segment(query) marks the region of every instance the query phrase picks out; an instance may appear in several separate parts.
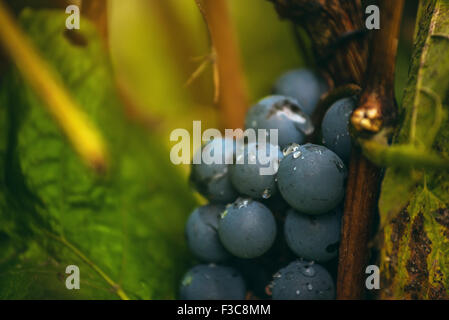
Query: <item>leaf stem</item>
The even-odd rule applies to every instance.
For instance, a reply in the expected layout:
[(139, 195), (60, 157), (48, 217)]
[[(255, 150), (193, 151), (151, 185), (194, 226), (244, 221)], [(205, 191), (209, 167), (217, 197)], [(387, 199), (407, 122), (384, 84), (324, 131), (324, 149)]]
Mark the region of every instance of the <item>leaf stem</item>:
[(107, 166), (106, 148), (101, 135), (81, 109), (68, 93), (61, 80), (52, 72), (50, 67), (39, 55), (31, 43), (15, 21), (2, 0), (0, 0), (0, 19), (1, 23), (0, 32), (0, 44), (4, 46), (5, 51), (13, 61), (28, 84), (33, 88), (35, 93), (42, 99), (47, 110), (55, 119), (75, 149), (87, 165), (100, 172), (105, 170)]
[[(428, 95), (434, 102), (435, 106), (434, 117), (434, 123), (428, 131), (429, 141), (432, 142), (428, 145), (434, 144), (433, 143), (441, 127), (443, 116), (443, 105), (441, 99), (438, 94), (437, 94), (432, 90), (428, 88), (424, 87), (423, 86), (420, 90), (424, 93)], [(421, 94), (418, 91), (417, 94)]]
[[(420, 103), (421, 95), (420, 88), (422, 88), (423, 74), (423, 68), (420, 68), (418, 72), (416, 86), (418, 89), (414, 98), (413, 103), (412, 114), (410, 128), (410, 143), (414, 144), (416, 139), (416, 129), (418, 114)], [(436, 5), (434, 14), (432, 14), (432, 20), (429, 26), (429, 35), (426, 39), (420, 59), (421, 66), (425, 63), (429, 49), (432, 36), (431, 36), (435, 31), (435, 23), (431, 23), (438, 17), (439, 8)]]
[(410, 144), (398, 144), (390, 146), (386, 144), (382, 144), (375, 141), (367, 140), (362, 142), (363, 154), (374, 163), (379, 166), (384, 167), (409, 168), (422, 169), (436, 169), (445, 170), (449, 169), (449, 159), (446, 159), (431, 150), (424, 148), (418, 148), (414, 145)]
[(77, 248), (69, 242), (63, 237), (54, 234), (49, 232), (45, 232), (47, 235), (63, 244), (88, 265), (104, 279), (113, 289), (118, 296), (123, 300), (131, 300), (124, 291), (120, 286), (120, 285), (115, 282), (98, 266), (87, 257)]

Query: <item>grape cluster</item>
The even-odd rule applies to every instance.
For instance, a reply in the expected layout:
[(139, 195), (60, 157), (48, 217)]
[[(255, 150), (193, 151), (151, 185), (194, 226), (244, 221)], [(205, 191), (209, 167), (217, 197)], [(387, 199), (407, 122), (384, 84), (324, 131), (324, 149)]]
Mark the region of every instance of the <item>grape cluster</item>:
[[(348, 130), (349, 117), (355, 104), (354, 98), (350, 97), (337, 101), (330, 107), (321, 123), (321, 145), (314, 144), (310, 140), (316, 126), (311, 120), (320, 98), (328, 88), (319, 75), (308, 69), (300, 69), (288, 72), (279, 78), (274, 87), (274, 94), (262, 99), (248, 111), (245, 121), (245, 127), (255, 129), (257, 135), (262, 133), (257, 129), (267, 129), (266, 138), (270, 137), (270, 129), (278, 129), (278, 145), (271, 145), (268, 139), (245, 143), (226, 138), (211, 140), (202, 149), (203, 158), (205, 152), (211, 157), (222, 160), (219, 164), (207, 161), (192, 165), (191, 180), (196, 190), (211, 202), (195, 209), (188, 219), (185, 232), (188, 245), (193, 254), (203, 263), (194, 267), (186, 273), (181, 284), (180, 295), (181, 299), (244, 299), (250, 292), (253, 297), (279, 299), (332, 299), (336, 296), (334, 282), (340, 235), (340, 227), (347, 171), (346, 167), (351, 149), (351, 142)], [(272, 169), (272, 174), (262, 175), (260, 169)], [(265, 155), (262, 162), (259, 155)]]

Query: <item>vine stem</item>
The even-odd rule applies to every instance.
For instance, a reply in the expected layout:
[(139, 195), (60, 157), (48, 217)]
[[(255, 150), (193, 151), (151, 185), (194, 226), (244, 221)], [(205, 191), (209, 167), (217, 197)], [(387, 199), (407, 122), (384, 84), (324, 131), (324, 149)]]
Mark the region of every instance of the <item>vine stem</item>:
[(360, 36), (354, 37), (347, 41), (341, 41), (349, 34), (359, 34), (359, 31), (363, 30), (363, 14), (361, 0), (268, 0), (274, 3), (277, 11), (280, 16), (291, 20), (297, 25), (302, 26), (311, 39), (312, 48), (319, 68), (331, 76), (337, 86), (341, 86), (347, 84), (352, 83), (360, 85), (364, 78), (367, 56), (367, 39), (362, 32)]
[(92, 21), (96, 26), (99, 33), (106, 47), (108, 46), (108, 13), (107, 9), (108, 5), (108, 1), (104, 0), (90, 0), (86, 1), (80, 1), (81, 8), (82, 14)]
[(34, 91), (42, 100), (47, 110), (57, 122), (77, 152), (87, 165), (99, 172), (105, 171), (107, 165), (107, 157), (106, 146), (100, 133), (90, 121), (87, 116), (81, 109), (79, 105), (74, 101), (59, 78), (52, 72), (50, 67), (39, 55), (31, 43), (17, 24), (2, 0), (0, 0), (0, 20), (2, 24), (0, 31), (0, 43), (4, 48), (6, 53), (15, 64), (26, 81), (34, 90)]
[(218, 72), (214, 72), (214, 82), (219, 84), (219, 95), (218, 100), (222, 115), (221, 119), (223, 128), (242, 128), (244, 123), (245, 114), (248, 106), (248, 98), (246, 82), (241, 64), (241, 59), (238, 46), (231, 19), (227, 0), (196, 0), (196, 1), (205, 20), (210, 34), (213, 50), (216, 54), (216, 62), (215, 67)]
[[(368, 244), (372, 227), (373, 216), (376, 211), (381, 175), (380, 169), (364, 157), (359, 148), (353, 148), (349, 170), (344, 212), (342, 223), (342, 236), (339, 253), (339, 261), (337, 283), (337, 299), (362, 299), (364, 294), (364, 286), (365, 270), (369, 257)], [(381, 17), (381, 25), (380, 30), (375, 31), (372, 41), (371, 55), (368, 64), (368, 68), (359, 103), (351, 118), (351, 123), (357, 131), (356, 134), (377, 132), (383, 127), (389, 125), (393, 122), (395, 113), (394, 86), (394, 75), (397, 47), (404, 0), (378, 0)]]
[(97, 273), (111, 286), (120, 299), (125, 300), (131, 300), (124, 291), (120, 286), (120, 285), (115, 282), (98, 266), (87, 257), (77, 248), (69, 242), (63, 237), (53, 234), (49, 232), (46, 232), (47, 235), (52, 238), (64, 245), (76, 255)]

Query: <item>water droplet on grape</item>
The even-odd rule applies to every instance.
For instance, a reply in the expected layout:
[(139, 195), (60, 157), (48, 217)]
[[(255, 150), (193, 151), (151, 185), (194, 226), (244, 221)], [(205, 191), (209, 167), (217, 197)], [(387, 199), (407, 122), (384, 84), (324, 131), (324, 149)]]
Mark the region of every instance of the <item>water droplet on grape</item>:
[(307, 267), (303, 267), (301, 271), (302, 272), (304, 276), (310, 277), (314, 277), (316, 273), (314, 268), (310, 266), (305, 266)]
[(295, 126), (298, 130), (302, 132), (306, 135), (310, 135), (314, 131), (314, 127), (310, 118), (307, 114), (303, 112), (297, 103), (291, 100), (287, 99), (275, 104), (270, 112), (270, 114), (274, 112), (287, 118), (292, 121)]
[(187, 286), (191, 284), (193, 280), (193, 278), (190, 274), (188, 275), (184, 278), (182, 282), (182, 286)]
[(249, 200), (247, 199), (240, 198), (235, 201), (235, 206), (239, 209), (243, 208), (248, 206), (249, 202)]
[(337, 160), (335, 162), (334, 160), (335, 166), (336, 164), (337, 169), (339, 172), (343, 172), (345, 171), (344, 168), (345, 168), (342, 162)]
[(307, 290), (312, 291), (313, 289), (313, 287), (311, 283), (307, 283), (306, 286), (307, 286)]
[(295, 151), (293, 154), (293, 158), (296, 159), (298, 158), (302, 155), (301, 151), (297, 150), (299, 151)]
[(293, 143), (289, 145), (283, 149), (283, 155), (286, 156), (290, 154), (291, 153), (298, 151), (300, 146), (298, 145), (300, 144)]
[(262, 194), (262, 198), (265, 199), (269, 199), (271, 196), (271, 191), (269, 189), (265, 189)]
[(300, 290), (298, 290), (300, 289), (296, 290), (296, 295), (300, 296), (298, 295), (300, 295)]

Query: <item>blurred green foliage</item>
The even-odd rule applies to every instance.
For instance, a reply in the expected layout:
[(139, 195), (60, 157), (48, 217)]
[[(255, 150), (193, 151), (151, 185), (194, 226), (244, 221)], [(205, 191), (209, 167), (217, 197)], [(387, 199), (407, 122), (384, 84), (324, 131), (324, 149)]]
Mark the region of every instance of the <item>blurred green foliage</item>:
[[(61, 299), (118, 298), (117, 285), (131, 298), (153, 299), (174, 298), (177, 290), (177, 282), (191, 260), (184, 243), (183, 228), (186, 216), (195, 203), (184, 177), (168, 162), (169, 131), (181, 127), (191, 130), (192, 120), (203, 120), (203, 129), (217, 126), (218, 111), (213, 102), (212, 70), (207, 70), (188, 89), (183, 85), (201, 61), (195, 58), (208, 55), (210, 51), (205, 24), (194, 1), (153, 1), (133, 0), (125, 1), (110, 0), (109, 5), (109, 43), (113, 69), (108, 64), (108, 58), (94, 29), (87, 20), (83, 20), (80, 35), (87, 39), (87, 46), (80, 45), (64, 32), (65, 16), (62, 11), (34, 10), (25, 9), (20, 16), (21, 24), (45, 59), (53, 66), (73, 96), (106, 137), (110, 153), (111, 169), (106, 177), (97, 178), (84, 167), (38, 99), (16, 70), (6, 74), (1, 83), (0, 122), (2, 131), (0, 147), (0, 249), (0, 299)], [(232, 10), (241, 47), (252, 100), (270, 93), (271, 83), (278, 74), (301, 64), (287, 23), (279, 23), (270, 3), (251, 1), (232, 1)], [(144, 129), (129, 121), (116, 95), (116, 81), (125, 92), (133, 105), (154, 121), (154, 125)], [(81, 291), (70, 291), (65, 288), (65, 266), (77, 264), (81, 270)], [(114, 282), (113, 286), (93, 268), (99, 268)], [(254, 33), (253, 25), (258, 25), (258, 32)]]
[[(179, 127), (191, 129), (193, 120), (204, 120), (205, 128), (216, 126), (216, 110), (213, 105), (213, 93), (212, 72), (211, 67), (195, 81), (192, 89), (182, 86), (200, 62), (193, 59), (210, 54), (210, 49), (206, 26), (194, 1), (168, 0), (162, 2), (155, 0), (132, 0), (126, 1), (112, 0), (110, 4), (110, 32), (111, 54), (117, 74), (143, 108), (147, 108), (151, 113), (162, 117), (166, 120), (164, 124), (165, 133)], [(301, 61), (289, 23), (280, 22), (270, 3), (266, 1), (254, 0), (231, 0), (230, 4), (232, 16), (235, 22), (234, 29), (239, 40), (246, 76), (249, 85), (251, 101), (255, 101), (270, 93), (272, 84), (277, 76), (287, 70), (301, 65)], [(162, 20), (168, 17), (176, 17), (176, 22)], [(175, 51), (174, 48), (184, 48), (186, 52)], [(200, 89), (200, 95), (191, 97)]]
[[(0, 242), (7, 243), (8, 251), (2, 253), (0, 264), (0, 298), (118, 298), (118, 285), (130, 298), (157, 299), (175, 297), (178, 280), (187, 267), (190, 260), (183, 238), (183, 229), (186, 215), (195, 205), (192, 195), (183, 179), (169, 162), (166, 150), (159, 138), (146, 132), (127, 119), (117, 97), (110, 67), (95, 29), (85, 20), (79, 36), (86, 38), (87, 46), (74, 43), (65, 31), (65, 15), (60, 12), (23, 10), (19, 21), (46, 60), (50, 62), (77, 101), (106, 138), (112, 167), (105, 176), (98, 177), (85, 167), (61, 133), (55, 122), (47, 113), (36, 96), (15, 70), (3, 79), (1, 88), (2, 122), (9, 125), (1, 127), (8, 132), (7, 141), (0, 144), (4, 177), (1, 185)], [(69, 291), (65, 289), (65, 267), (73, 263), (81, 268), (81, 291)], [(98, 273), (96, 268), (101, 269), (111, 280)]]

